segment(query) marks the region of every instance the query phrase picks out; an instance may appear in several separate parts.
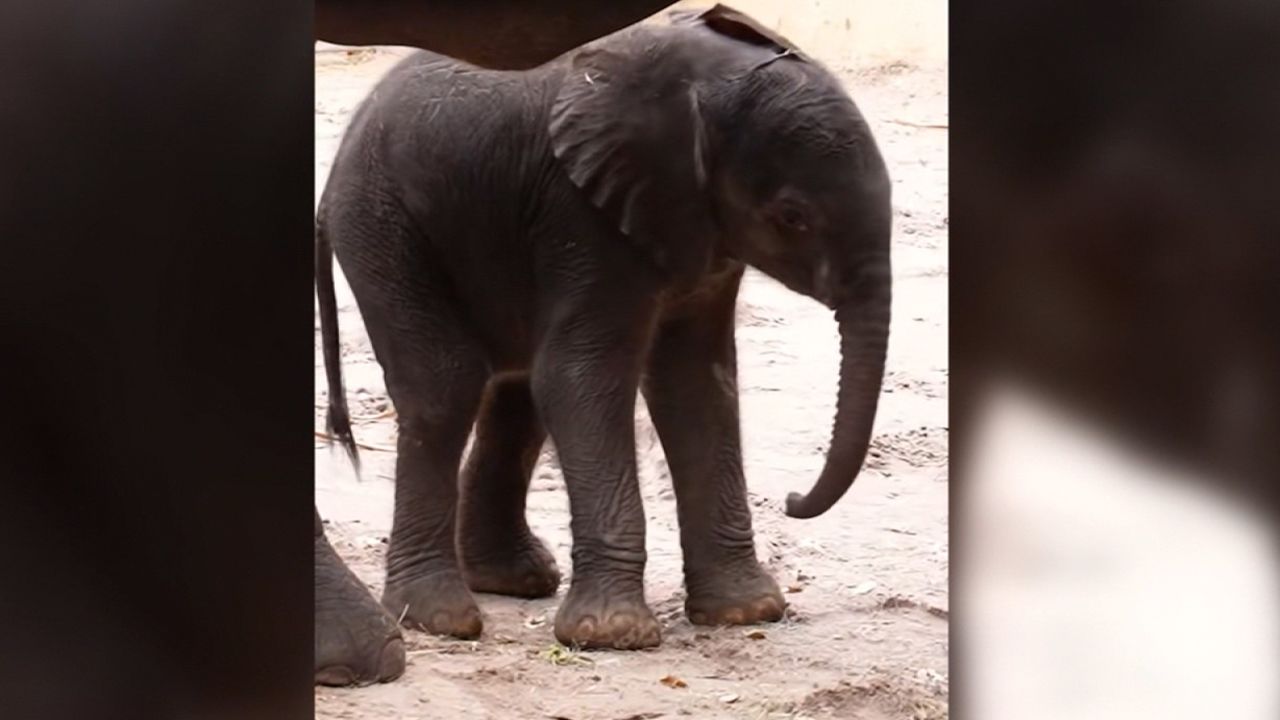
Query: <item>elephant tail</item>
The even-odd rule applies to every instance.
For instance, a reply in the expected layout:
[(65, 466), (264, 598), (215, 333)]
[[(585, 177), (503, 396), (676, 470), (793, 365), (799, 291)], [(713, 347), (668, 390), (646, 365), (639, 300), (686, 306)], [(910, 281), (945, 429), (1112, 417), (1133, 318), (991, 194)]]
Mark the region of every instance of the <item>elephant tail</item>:
[(323, 358), (327, 378), (329, 399), (326, 426), (329, 436), (338, 440), (346, 450), (359, 477), (360, 467), (359, 455), (352, 431), (342, 375), (338, 312), (333, 273), (333, 252), (322, 216), (316, 222), (315, 271), (316, 292), (318, 299)]

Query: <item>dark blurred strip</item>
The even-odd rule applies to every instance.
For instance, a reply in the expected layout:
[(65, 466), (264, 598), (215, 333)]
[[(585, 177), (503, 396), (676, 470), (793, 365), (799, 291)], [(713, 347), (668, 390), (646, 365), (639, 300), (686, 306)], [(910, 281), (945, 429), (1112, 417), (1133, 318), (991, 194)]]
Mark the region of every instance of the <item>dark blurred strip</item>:
[[(1274, 562), (1276, 481), (1280, 476), (1280, 23), (1280, 4), (1270, 0), (984, 0), (951, 7), (951, 323), (953, 617), (953, 704), (960, 717), (1023, 717), (1030, 706), (1054, 717), (1171, 717), (1159, 708), (1189, 708), (1219, 668), (1240, 667), (1233, 679), (1274, 666), (1279, 638), (1260, 621), (1276, 613)], [(1185, 597), (1214, 597), (1206, 567), (1224, 567), (1228, 559), (1252, 568), (1263, 591), (1186, 604)], [(1276, 683), (1222, 687), (1223, 717), (1234, 707), (1276, 707)], [(1190, 636), (1222, 637), (1237, 619), (1252, 627), (1260, 645), (1198, 650)], [(1218, 524), (1225, 512), (1242, 537), (1268, 537), (1258, 552)], [(1012, 433), (1040, 413), (1045, 428)], [(1012, 420), (986, 425), (997, 405)], [(1058, 472), (1073, 459), (1079, 475)]]
[(311, 405), (312, 28), (310, 3), (54, 2), (3, 4), (0, 14), (0, 327), (4, 408), (0, 429), (0, 716), (7, 718), (187, 717), (300, 718), (311, 714)]
[(1241, 491), (1268, 490), (1280, 475), (1280, 139), (1280, 3), (1256, 0), (1115, 2), (988, 0), (953, 8), (952, 177), (954, 384), (966, 404), (978, 400), (987, 382), (1008, 378), (1024, 380), (1119, 435), (1212, 472)]

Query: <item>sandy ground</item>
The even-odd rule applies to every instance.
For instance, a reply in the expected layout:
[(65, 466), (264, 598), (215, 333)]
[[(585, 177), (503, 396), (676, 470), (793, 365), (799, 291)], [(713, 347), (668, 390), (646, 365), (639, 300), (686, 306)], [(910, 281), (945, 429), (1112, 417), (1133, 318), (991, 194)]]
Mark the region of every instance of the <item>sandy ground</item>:
[[(788, 490), (807, 490), (821, 468), (834, 406), (838, 348), (835, 324), (824, 307), (750, 272), (739, 301), (738, 347), (745, 460), (760, 555), (791, 594), (785, 622), (753, 628), (696, 628), (684, 618), (676, 512), (665, 460), (642, 403), (637, 419), (640, 476), (648, 521), (647, 596), (665, 626), (663, 647), (645, 652), (560, 653), (554, 646), (551, 623), (562, 596), (533, 601), (478, 595), (486, 630), (479, 642), (452, 641), (406, 630), (410, 662), (403, 678), (392, 684), (356, 689), (316, 688), (317, 718), (554, 718), (614, 720), (685, 716), (697, 718), (946, 718), (948, 702), (947, 146), (947, 113), (945, 68), (934, 55), (904, 52), (904, 59), (885, 61), (883, 49), (860, 63), (836, 35), (826, 47), (817, 31), (795, 41), (841, 76), (872, 125), (895, 182), (895, 300), (888, 369), (872, 456), (854, 488), (830, 513), (809, 521), (786, 519), (780, 505)], [(364, 481), (358, 482), (342, 455), (316, 443), (316, 498), (335, 548), (375, 593), (381, 592), (383, 551), (391, 520), (393, 453), (364, 450)], [(348, 115), (380, 76), (406, 51), (399, 49), (344, 50), (318, 45), (316, 59), (316, 189), (319, 196)], [(344, 366), (353, 407), (358, 441), (376, 448), (394, 448), (395, 421), (378, 417), (387, 407), (384, 385), (350, 292), (339, 280)], [(567, 496), (550, 448), (536, 470), (528, 502), (530, 525), (548, 542), (566, 576), (570, 570)], [(316, 429), (322, 429), (326, 397), (316, 325)], [(838, 17), (825, 25), (846, 32), (851, 25)]]

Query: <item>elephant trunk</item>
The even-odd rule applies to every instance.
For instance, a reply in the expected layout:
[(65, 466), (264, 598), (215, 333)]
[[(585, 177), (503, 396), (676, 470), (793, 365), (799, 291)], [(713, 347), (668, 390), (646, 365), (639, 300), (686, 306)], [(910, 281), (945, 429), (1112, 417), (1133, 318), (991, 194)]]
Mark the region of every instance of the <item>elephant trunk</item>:
[(786, 515), (798, 518), (811, 518), (826, 512), (845, 494), (860, 470), (869, 446), (882, 383), (890, 321), (891, 283), (887, 257), (882, 268), (878, 268), (853, 299), (843, 302), (836, 311), (841, 340), (841, 360), (837, 406), (830, 445), (822, 473), (809, 494), (791, 493), (786, 502)]

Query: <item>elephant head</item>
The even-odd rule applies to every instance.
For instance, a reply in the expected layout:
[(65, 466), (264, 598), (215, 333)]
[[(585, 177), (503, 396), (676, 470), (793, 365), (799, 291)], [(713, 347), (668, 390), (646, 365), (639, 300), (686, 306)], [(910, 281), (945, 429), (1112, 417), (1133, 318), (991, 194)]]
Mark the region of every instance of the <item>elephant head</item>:
[(892, 218), (888, 172), (867, 124), (836, 78), (779, 36), (737, 12), (719, 5), (702, 14), (680, 17), (671, 27), (638, 26), (583, 48), (571, 57), (550, 117), (552, 148), (571, 179), (610, 220), (672, 278), (693, 283), (717, 255), (738, 259), (834, 310), (842, 340), (837, 410), (824, 469), (809, 495), (790, 494), (786, 510), (792, 517), (812, 517), (827, 511), (851, 485), (866, 456), (877, 407), (887, 346), (891, 301), (890, 240)]

